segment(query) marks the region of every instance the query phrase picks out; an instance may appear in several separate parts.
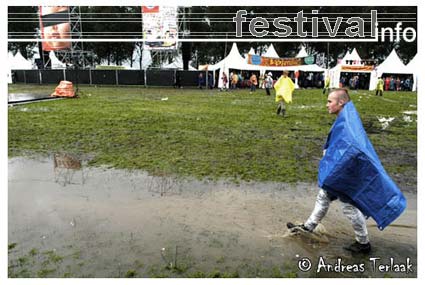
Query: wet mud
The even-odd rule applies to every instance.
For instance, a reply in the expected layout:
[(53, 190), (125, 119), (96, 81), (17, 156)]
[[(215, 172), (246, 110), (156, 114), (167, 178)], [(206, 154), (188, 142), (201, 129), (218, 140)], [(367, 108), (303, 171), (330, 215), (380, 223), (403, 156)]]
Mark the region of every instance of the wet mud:
[[(348, 221), (343, 215), (339, 202), (334, 202), (323, 223), (314, 234), (290, 234), (286, 228), (286, 222), (301, 222), (308, 217), (315, 201), (317, 186), (306, 183), (291, 184), (277, 183), (245, 183), (236, 184), (225, 181), (202, 181), (165, 176), (152, 176), (144, 172), (86, 167), (85, 162), (66, 154), (58, 154), (48, 158), (9, 158), (8, 205), (9, 277), (417, 277), (417, 201), (415, 193), (407, 192), (408, 208), (399, 219), (383, 231), (377, 229), (373, 220), (367, 221), (373, 251), (367, 255), (355, 256), (344, 250), (343, 246), (353, 242), (353, 232)], [(402, 273), (404, 266), (411, 271)]]

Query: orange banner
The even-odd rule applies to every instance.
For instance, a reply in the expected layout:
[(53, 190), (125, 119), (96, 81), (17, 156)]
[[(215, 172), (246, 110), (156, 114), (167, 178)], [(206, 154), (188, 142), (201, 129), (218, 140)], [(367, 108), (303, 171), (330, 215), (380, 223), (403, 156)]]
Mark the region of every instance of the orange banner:
[(256, 55), (248, 55), (248, 63), (250, 64), (264, 66), (272, 67), (293, 66), (305, 65), (306, 63), (304, 58), (276, 58), (264, 57)]
[(370, 65), (360, 66), (353, 66), (347, 65), (349, 66), (343, 66), (341, 67), (341, 71), (346, 71), (363, 72), (369, 72), (373, 71), (374, 67), (375, 66)]

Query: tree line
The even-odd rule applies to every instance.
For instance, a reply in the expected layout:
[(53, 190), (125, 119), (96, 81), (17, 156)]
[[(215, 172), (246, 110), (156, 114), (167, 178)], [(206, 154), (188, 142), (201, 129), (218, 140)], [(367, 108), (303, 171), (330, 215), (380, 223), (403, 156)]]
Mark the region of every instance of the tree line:
[[(185, 34), (189, 38), (198, 36), (231, 38), (235, 36), (235, 24), (232, 20), (238, 10), (246, 10), (250, 19), (259, 16), (271, 19), (284, 15), (291, 15), (301, 10), (308, 12), (315, 10), (320, 15), (334, 15), (343, 14), (345, 18), (351, 15), (366, 15), (372, 8), (378, 11), (380, 27), (395, 27), (396, 21), (400, 19), (400, 15), (405, 15), (405, 24), (417, 29), (417, 6), (395, 7), (361, 7), (357, 6), (347, 7), (328, 6), (316, 7), (307, 6), (299, 7), (243, 6), (193, 6), (191, 7), (179, 7), (178, 22), (180, 38), (185, 30), (190, 32)], [(378, 64), (384, 60), (394, 47), (404, 63), (408, 63), (417, 53), (417, 41), (407, 42), (401, 40), (397, 42), (343, 42), (272, 42), (239, 42), (238, 46), (240, 53), (247, 53), (251, 47), (260, 55), (272, 43), (280, 57), (294, 57), (299, 50), (301, 43), (305, 46), (309, 54), (320, 54), (329, 59), (330, 68), (336, 64), (337, 59), (343, 57), (346, 51), (356, 48), (361, 58), (373, 60)], [(123, 37), (143, 38), (142, 31), (141, 6), (80, 6), (82, 38)], [(39, 33), (38, 6), (8, 6), (8, 25), (9, 39), (21, 35), (28, 37), (36, 38)], [(92, 51), (96, 56), (95, 60), (98, 64), (102, 61), (119, 65), (125, 60), (131, 59), (135, 46), (141, 47), (142, 43), (126, 42), (83, 42), (83, 50)], [(230, 50), (232, 43), (218, 42), (191, 42), (189, 50), (191, 60), (197, 64), (213, 64), (224, 58)], [(38, 44), (34, 42), (10, 42), (7, 47), (14, 53), (20, 50), (24, 57), (31, 59), (34, 47)], [(244, 27), (244, 33), (248, 28), (248, 23)], [(324, 27), (320, 26), (319, 32), (323, 31)]]

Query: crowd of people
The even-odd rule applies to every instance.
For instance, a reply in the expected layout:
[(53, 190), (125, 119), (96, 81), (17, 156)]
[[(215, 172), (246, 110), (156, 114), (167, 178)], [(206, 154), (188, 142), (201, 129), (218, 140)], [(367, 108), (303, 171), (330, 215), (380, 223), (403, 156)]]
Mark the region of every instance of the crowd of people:
[[(251, 93), (259, 89), (265, 89), (267, 95), (270, 95), (270, 91), (281, 75), (281, 72), (275, 72), (275, 76), (271, 71), (264, 74), (259, 74), (259, 72), (250, 72), (231, 71), (229, 75), (223, 72), (222, 74), (216, 74), (216, 78), (213, 77), (213, 73), (209, 73), (207, 77), (204, 72), (200, 72), (198, 78), (198, 87), (202, 89), (207, 88), (212, 89), (218, 86), (218, 81), (222, 79), (221, 90), (227, 90), (227, 85), (230, 90), (249, 88)], [(294, 83), (296, 75), (299, 88), (322, 88), (325, 90), (329, 90), (330, 79), (328, 76), (326, 79), (323, 73), (315, 72), (299, 72), (297, 74), (288, 70), (288, 76)], [(350, 73), (346, 72), (341, 74), (339, 84), (339, 88), (347, 88), (353, 90), (369, 90), (370, 74), (364, 73)], [(412, 76), (399, 76), (390, 75), (382, 77), (383, 83), (383, 91), (411, 91), (413, 86), (413, 80)]]
[(392, 76), (385, 76), (387, 77), (383, 78), (384, 82), (384, 90), (387, 91), (411, 91), (412, 89), (412, 78), (410, 77), (404, 77), (396, 76), (398, 77)]

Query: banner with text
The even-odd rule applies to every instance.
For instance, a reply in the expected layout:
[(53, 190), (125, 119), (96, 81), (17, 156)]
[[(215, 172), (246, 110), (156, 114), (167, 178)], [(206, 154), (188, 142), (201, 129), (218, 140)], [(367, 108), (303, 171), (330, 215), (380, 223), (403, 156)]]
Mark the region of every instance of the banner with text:
[(310, 56), (301, 58), (276, 58), (266, 57), (255, 55), (248, 55), (248, 63), (250, 64), (263, 66), (270, 67), (294, 66), (307, 65), (314, 64), (315, 62), (315, 58), (314, 56)]

